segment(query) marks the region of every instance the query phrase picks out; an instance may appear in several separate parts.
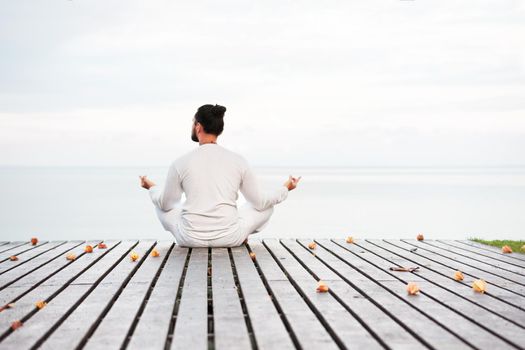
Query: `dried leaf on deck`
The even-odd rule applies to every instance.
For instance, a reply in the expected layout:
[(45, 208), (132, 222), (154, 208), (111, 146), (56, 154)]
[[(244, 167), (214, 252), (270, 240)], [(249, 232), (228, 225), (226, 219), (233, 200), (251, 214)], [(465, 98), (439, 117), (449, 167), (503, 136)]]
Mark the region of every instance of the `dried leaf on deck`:
[(419, 267), (417, 266), (415, 267), (392, 267), (388, 268), (392, 271), (410, 272), (418, 271), (419, 269)]
[(407, 291), (409, 295), (414, 295), (418, 294), (420, 290), (418, 285), (414, 282), (409, 282), (407, 286)]
[(454, 275), (454, 279), (457, 281), (463, 281), (464, 277), (463, 273), (462, 272), (458, 270), (459, 271), (456, 271)]
[(472, 287), (474, 291), (478, 292), (483, 294), (486, 290), (487, 282), (482, 279), (478, 279), (473, 282)]
[(353, 244), (354, 242), (354, 238), (352, 236), (348, 236), (346, 239), (346, 243)]
[(7, 309), (13, 308), (16, 305), (13, 303), (8, 303), (10, 304), (6, 304), (2, 306), (0, 306), (0, 312), (1, 312)]
[(41, 309), (45, 307), (46, 305), (47, 307), (47, 303), (44, 301), (40, 300), (36, 302), (35, 305), (38, 309)]
[(312, 242), (308, 244), (308, 248), (312, 250), (316, 249), (316, 245), (318, 245), (314, 242)]
[(107, 247), (107, 245), (103, 242), (102, 242), (98, 244), (97, 247), (99, 249), (106, 249)]
[(93, 251), (93, 247), (90, 245), (86, 245), (84, 249), (85, 252), (88, 253), (92, 253)]
[(20, 320), (16, 320), (11, 323), (11, 329), (14, 330), (15, 330), (23, 326), (23, 324)]
[(256, 260), (256, 254), (254, 252), (250, 252), (249, 254), (250, 258), (254, 261)]
[(76, 255), (72, 253), (70, 253), (66, 255), (66, 259), (72, 261), (74, 261), (76, 259)]
[(19, 260), (17, 256), (14, 255), (9, 257), (10, 261), (15, 261)]
[(130, 257), (132, 261), (135, 261), (139, 259), (139, 257), (138, 253), (134, 252), (131, 252)]
[(424, 239), (424, 238), (423, 234), (419, 233), (421, 234), (418, 234), (416, 238), (417, 238), (418, 241), (423, 241)]
[(507, 245), (506, 245), (502, 247), (502, 253), (512, 253), (513, 251), (511, 247)]
[(30, 241), (32, 245), (36, 245), (38, 242), (38, 238), (36, 237), (32, 237)]
[(318, 288), (317, 286), (316, 291), (320, 293), (324, 293), (328, 292), (329, 288), (326, 284), (325, 282), (321, 281), (318, 282)]
[(151, 253), (151, 256), (154, 257), (159, 257), (160, 255), (160, 254), (157, 249), (153, 249)]

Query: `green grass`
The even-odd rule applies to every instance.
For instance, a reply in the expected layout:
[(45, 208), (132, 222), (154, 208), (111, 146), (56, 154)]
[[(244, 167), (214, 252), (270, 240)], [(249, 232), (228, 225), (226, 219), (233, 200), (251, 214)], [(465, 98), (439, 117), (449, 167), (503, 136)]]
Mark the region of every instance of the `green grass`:
[(525, 241), (521, 240), (515, 241), (517, 240), (485, 240), (477, 238), (468, 238), (472, 241), (492, 246), (499, 247), (504, 247), (502, 246), (507, 245), (512, 248), (513, 252), (520, 253), (525, 253), (525, 251), (520, 249), (525, 245)]

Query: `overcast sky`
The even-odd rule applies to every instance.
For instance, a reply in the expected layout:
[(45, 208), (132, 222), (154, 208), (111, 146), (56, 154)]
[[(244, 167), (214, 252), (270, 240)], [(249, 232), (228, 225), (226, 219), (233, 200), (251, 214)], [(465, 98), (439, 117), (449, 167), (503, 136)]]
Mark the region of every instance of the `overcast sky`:
[(49, 165), (164, 165), (197, 145), (189, 140), (192, 117), (198, 107), (206, 103), (226, 105), (225, 132), (218, 141), (226, 147), (244, 154), (253, 165), (355, 166), (364, 165), (525, 165), (525, 1), (493, 0), (337, 1), (241, 0), (237, 1), (83, 0), (0, 0), (0, 164)]

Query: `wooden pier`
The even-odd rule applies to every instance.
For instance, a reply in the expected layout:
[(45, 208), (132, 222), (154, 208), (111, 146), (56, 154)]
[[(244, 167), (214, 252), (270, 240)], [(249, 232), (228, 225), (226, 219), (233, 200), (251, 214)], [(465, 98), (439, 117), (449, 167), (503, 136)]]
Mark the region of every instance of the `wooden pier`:
[[(503, 254), (497, 249), (468, 241), (438, 240), (358, 240), (347, 244), (344, 239), (317, 239), (315, 249), (308, 248), (311, 239), (266, 239), (262, 241), (251, 240), (248, 245), (234, 248), (182, 248), (169, 241), (105, 241), (106, 248), (96, 247), (101, 241), (63, 241), (43, 242), (33, 245), (29, 242), (0, 242), (0, 349), (294, 349), (512, 349), (525, 349), (525, 254)], [(487, 283), (486, 293), (473, 291), (472, 282), (483, 278)], [(408, 282), (415, 282), (421, 290), (417, 295), (408, 295)], [(316, 291), (320, 279), (330, 288), (324, 293)], [(396, 271), (396, 267), (420, 267), (412, 272)], [(459, 270), (465, 275), (462, 281), (454, 280), (454, 273)], [(85, 252), (85, 245), (93, 245), (93, 253)], [(139, 255), (134, 262), (130, 257), (133, 252)], [(76, 258), (65, 258), (72, 253)]]

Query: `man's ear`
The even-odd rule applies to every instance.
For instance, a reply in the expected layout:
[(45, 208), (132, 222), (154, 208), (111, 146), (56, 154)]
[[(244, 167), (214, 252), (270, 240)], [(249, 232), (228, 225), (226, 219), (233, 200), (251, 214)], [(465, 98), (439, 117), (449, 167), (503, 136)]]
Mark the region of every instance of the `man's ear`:
[(196, 133), (198, 133), (202, 131), (202, 125), (198, 122), (197, 121), (195, 128)]

